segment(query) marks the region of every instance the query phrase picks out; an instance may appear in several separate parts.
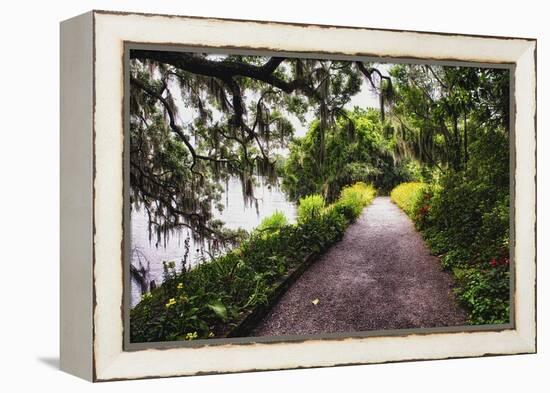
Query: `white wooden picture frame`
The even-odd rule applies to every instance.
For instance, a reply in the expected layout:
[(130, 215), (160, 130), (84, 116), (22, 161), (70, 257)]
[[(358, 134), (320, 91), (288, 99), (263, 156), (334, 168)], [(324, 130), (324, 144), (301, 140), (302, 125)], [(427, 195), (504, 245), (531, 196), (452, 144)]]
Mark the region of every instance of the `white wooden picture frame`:
[[(61, 23), (61, 369), (91, 381), (99, 381), (313, 367), (528, 353), (536, 352), (536, 39), (473, 36), (421, 32), (231, 20), (177, 16), (92, 11)], [(513, 117), (515, 166), (512, 176), (513, 215), (512, 219), (515, 236), (513, 274), (513, 323), (504, 329), (488, 330), (405, 332), (401, 334), (321, 338), (276, 342), (237, 342), (156, 348), (129, 348), (125, 346), (123, 201), (124, 133), (124, 65), (126, 44), (164, 45), (171, 47), (198, 47), (253, 51), (323, 54), (398, 60), (479, 63), (509, 66), (513, 71), (514, 113)]]

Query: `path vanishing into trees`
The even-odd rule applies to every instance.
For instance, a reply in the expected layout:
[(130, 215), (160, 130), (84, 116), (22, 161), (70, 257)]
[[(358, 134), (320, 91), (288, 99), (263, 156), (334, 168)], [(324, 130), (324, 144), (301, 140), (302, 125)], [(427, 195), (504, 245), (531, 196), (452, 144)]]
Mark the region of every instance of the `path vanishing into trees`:
[(294, 283), (252, 333), (252, 336), (287, 335), (302, 335), (387, 329), (418, 328), (464, 325), (466, 321), (466, 314), (457, 303), (452, 293), (453, 278), (442, 270), (438, 258), (431, 255), (420, 234), (416, 231), (412, 222), (388, 197), (377, 197), (370, 206), (365, 209), (357, 221), (348, 228), (343, 239), (328, 250)]

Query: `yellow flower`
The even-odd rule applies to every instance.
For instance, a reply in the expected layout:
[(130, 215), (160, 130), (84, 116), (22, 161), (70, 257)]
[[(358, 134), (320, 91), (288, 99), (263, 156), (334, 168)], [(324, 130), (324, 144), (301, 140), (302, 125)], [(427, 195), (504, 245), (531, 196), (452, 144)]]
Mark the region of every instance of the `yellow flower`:
[(209, 332), (208, 337), (210, 338), (214, 337), (214, 333), (213, 332)]
[(185, 335), (185, 339), (188, 340), (193, 340), (199, 337), (198, 336), (198, 335), (196, 331), (192, 333), (188, 333)]
[(152, 296), (150, 292), (146, 293), (142, 295), (142, 300), (145, 300), (151, 298)]
[(175, 298), (170, 298), (168, 302), (165, 305), (166, 308), (169, 308), (175, 304), (176, 304), (176, 302)]
[(179, 283), (177, 286), (177, 289), (181, 290), (182, 288), (183, 290), (183, 283)]

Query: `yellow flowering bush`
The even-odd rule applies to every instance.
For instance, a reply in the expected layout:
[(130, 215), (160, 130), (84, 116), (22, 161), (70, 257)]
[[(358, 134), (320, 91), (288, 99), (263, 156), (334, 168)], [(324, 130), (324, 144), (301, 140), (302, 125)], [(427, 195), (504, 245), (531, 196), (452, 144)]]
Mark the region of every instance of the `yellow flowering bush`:
[(407, 182), (399, 185), (392, 190), (390, 196), (392, 201), (397, 205), (408, 215), (412, 217), (415, 214), (414, 210), (418, 199), (422, 194), (423, 189), (427, 186), (423, 183), (419, 182)]

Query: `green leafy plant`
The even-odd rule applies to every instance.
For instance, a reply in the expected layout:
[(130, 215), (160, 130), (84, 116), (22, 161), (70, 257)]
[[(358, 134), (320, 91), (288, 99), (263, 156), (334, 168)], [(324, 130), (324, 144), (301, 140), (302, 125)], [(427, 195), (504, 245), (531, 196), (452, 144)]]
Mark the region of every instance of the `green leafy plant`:
[(298, 213), (298, 224), (290, 224), (279, 211), (268, 217), (236, 248), (223, 255), (189, 270), (177, 272), (172, 265), (167, 264), (166, 280), (156, 289), (145, 296), (130, 312), (130, 334), (132, 342), (190, 340), (224, 336), (239, 320), (243, 314), (267, 303), (274, 290), (288, 271), (301, 263), (309, 254), (322, 252), (341, 239), (346, 228), (372, 200), (376, 192), (372, 186), (360, 183), (343, 190), (341, 196), (334, 204), (326, 206), (323, 198), (317, 194), (302, 199)]
[(320, 121), (313, 121), (304, 137), (293, 139), (290, 145), (290, 153), (284, 165), (283, 178), (283, 186), (292, 199), (298, 200), (303, 197), (314, 194), (321, 194), (329, 204), (338, 199), (342, 188), (360, 182), (372, 184), (382, 193), (388, 193), (393, 186), (407, 180), (411, 179), (410, 160), (404, 157), (398, 161), (392, 151), (395, 147), (395, 137), (391, 128), (381, 121), (379, 111), (372, 109), (365, 110), (356, 107), (351, 111), (339, 110), (339, 115), (332, 124), (323, 126)]
[(345, 216), (348, 220), (353, 221), (359, 216), (365, 206), (371, 203), (376, 195), (376, 190), (372, 185), (368, 185), (362, 182), (359, 182), (351, 186), (344, 187), (341, 192), (339, 200), (332, 207)]
[(325, 206), (325, 201), (323, 197), (317, 193), (313, 195), (307, 196), (300, 199), (298, 207), (298, 220), (303, 222), (307, 220), (316, 218), (320, 216)]
[(415, 213), (415, 209), (418, 201), (422, 196), (422, 192), (426, 185), (422, 183), (418, 182), (406, 182), (408, 183), (403, 183), (394, 188), (391, 192), (390, 195), (391, 200), (396, 204), (406, 213), (411, 216)]
[(395, 188), (391, 194), (392, 200), (408, 214), (422, 232), (433, 253), (440, 255), (443, 268), (452, 271), (457, 281), (455, 292), (460, 303), (468, 310), (470, 324), (489, 324), (509, 322), (510, 275), (509, 270), (509, 221), (510, 217), (508, 180), (508, 166), (507, 155), (501, 153), (507, 151), (507, 137), (500, 132), (488, 132), (471, 145), (471, 165), (466, 169), (458, 172), (450, 171), (442, 176), (437, 185), (428, 185), (417, 183), (406, 183)]
[(496, 324), (509, 323), (509, 300), (510, 296), (509, 287), (509, 282), (510, 278), (507, 264), (501, 263), (497, 265), (490, 262), (481, 268), (477, 267), (469, 268), (455, 273), (459, 285), (455, 291), (459, 300), (469, 311), (469, 319), (471, 324)]
[(284, 226), (288, 225), (288, 221), (286, 217), (283, 213), (279, 211), (275, 211), (272, 215), (267, 217), (263, 219), (259, 226), (254, 229), (258, 232), (262, 232), (273, 233), (277, 231)]

